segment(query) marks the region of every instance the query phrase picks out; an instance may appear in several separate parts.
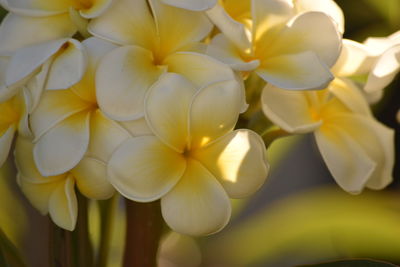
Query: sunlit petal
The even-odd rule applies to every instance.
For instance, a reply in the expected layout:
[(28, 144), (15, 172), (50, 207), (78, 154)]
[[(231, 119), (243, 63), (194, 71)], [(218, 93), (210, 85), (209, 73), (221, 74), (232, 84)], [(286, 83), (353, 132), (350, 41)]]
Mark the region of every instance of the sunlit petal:
[(162, 143), (155, 136), (143, 136), (129, 139), (122, 143), (112, 156), (108, 165), (108, 174), (109, 180), (120, 193), (129, 199), (141, 202), (148, 202), (158, 199), (171, 190), (181, 178), (186, 166), (186, 161), (182, 156)]
[(162, 0), (163, 3), (170, 5), (185, 9), (196, 11), (203, 11), (211, 8), (215, 5), (217, 1), (215, 0)]

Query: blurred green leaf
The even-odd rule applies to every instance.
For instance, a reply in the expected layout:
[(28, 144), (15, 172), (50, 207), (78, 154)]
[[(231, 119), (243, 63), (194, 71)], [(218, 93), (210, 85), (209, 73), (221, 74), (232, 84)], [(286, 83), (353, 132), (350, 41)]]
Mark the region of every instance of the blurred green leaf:
[(5, 267), (24, 267), (26, 266), (20, 256), (17, 249), (14, 245), (7, 237), (1, 229), (0, 230), (0, 266)]
[(325, 263), (323, 263), (312, 265), (307, 265), (297, 266), (300, 267), (395, 267), (397, 266), (392, 264), (380, 261), (363, 259), (355, 259), (353, 260), (342, 260)]

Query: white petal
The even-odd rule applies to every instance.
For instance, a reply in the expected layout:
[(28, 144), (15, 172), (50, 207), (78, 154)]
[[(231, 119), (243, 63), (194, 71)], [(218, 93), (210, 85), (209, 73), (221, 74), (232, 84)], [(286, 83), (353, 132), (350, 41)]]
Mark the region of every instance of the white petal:
[(16, 131), (16, 127), (15, 125), (11, 125), (0, 137), (0, 167), (1, 167), (8, 157), (12, 143)]
[(302, 52), (304, 53), (285, 55), (271, 58), (256, 70), (257, 74), (266, 81), (278, 87), (286, 89), (295, 90), (320, 89), (325, 88), (333, 78), (333, 76), (327, 66), (312, 52)]
[(213, 26), (203, 12), (196, 12), (170, 6), (164, 4), (159, 0), (149, 0), (155, 19), (159, 37), (160, 39), (160, 45), (159, 52), (161, 56), (166, 56), (171, 53), (177, 51), (191, 43), (200, 41), (208, 35)]
[(185, 9), (196, 11), (203, 11), (211, 8), (215, 5), (217, 1), (215, 0), (162, 0), (163, 3), (170, 5)]
[(251, 71), (257, 68), (260, 64), (259, 60), (245, 61), (242, 57), (240, 53), (239, 49), (222, 34), (217, 34), (212, 40), (210, 44), (207, 49), (207, 54), (229, 65), (233, 69), (239, 71)]
[(101, 16), (91, 21), (89, 25), (88, 30), (95, 36), (123, 45), (138, 45), (150, 49), (154, 44), (156, 37), (156, 27), (146, 0), (118, 0)]
[(160, 68), (153, 63), (152, 53), (142, 48), (133, 46), (125, 46), (114, 50), (104, 56), (99, 65), (96, 75), (96, 90), (98, 102), (100, 109), (112, 119), (125, 121), (140, 118), (143, 114), (144, 97), (150, 87), (166, 69)]
[(186, 166), (186, 162), (184, 158), (173, 150), (166, 146), (154, 136), (143, 136), (129, 139), (122, 143), (112, 156), (108, 165), (108, 174), (109, 180), (120, 193), (127, 198), (135, 201), (144, 202), (149, 202), (158, 199), (171, 190), (181, 178)]
[(196, 90), (190, 82), (182, 76), (174, 73), (167, 73), (161, 77), (157, 83), (151, 88), (146, 98), (145, 109), (145, 115), (149, 126), (157, 137), (169, 146), (179, 152), (183, 152), (189, 140), (188, 131), (189, 127), (188, 123), (189, 111), (191, 102)]
[(59, 91), (48, 91), (44, 93), (38, 106), (30, 116), (30, 120), (31, 128), (35, 138), (35, 142), (44, 134), (54, 126), (63, 120), (73, 115), (85, 110), (89, 108), (89, 104), (81, 99), (70, 90), (61, 90)]
[(105, 11), (111, 7), (114, 1), (115, 0), (97, 0), (95, 1), (91, 1), (91, 7), (89, 8), (80, 10), (80, 12), (81, 16), (85, 18), (90, 19), (98, 17), (104, 13)]
[(318, 128), (321, 124), (321, 121), (315, 121), (312, 117), (309, 108), (310, 108), (305, 93), (301, 92), (284, 90), (276, 87), (270, 84), (268, 84), (263, 90), (261, 98), (262, 109), (265, 115), (273, 122), (280, 127), (289, 132), (298, 133), (304, 133), (311, 132)]
[(10, 57), (1, 57), (0, 55), (0, 102), (4, 102), (8, 100), (14, 96), (20, 89), (20, 87), (15, 85), (7, 86), (6, 83), (6, 71), (8, 67), (10, 59)]
[(295, 0), (295, 5), (298, 12), (317, 11), (323, 12), (327, 14), (336, 22), (341, 33), (344, 33), (344, 16), (342, 11), (340, 7), (332, 0), (320, 0), (316, 1), (312, 0)]
[(196, 236), (212, 234), (219, 231), (228, 223), (231, 212), (231, 208), (229, 199), (225, 191), (214, 176), (203, 166), (198, 162), (194, 160), (189, 160), (185, 173), (179, 182), (169, 193), (162, 197), (161, 202), (162, 215), (170, 228), (179, 233)]
[(368, 73), (372, 68), (376, 60), (376, 56), (372, 54), (368, 48), (364, 45), (360, 43), (350, 40), (344, 38), (340, 56), (335, 64), (332, 68), (332, 71), (336, 76), (345, 77), (356, 75), (360, 75)]
[(34, 73), (39, 71), (39, 68), (55, 54), (59, 51), (62, 46), (67, 43), (68, 39), (59, 39), (59, 40), (42, 43), (35, 45), (22, 48), (17, 51), (12, 57), (8, 68), (6, 74), (6, 85), (12, 85), (25, 79), (30, 75)]
[(148, 125), (145, 118), (144, 117), (139, 119), (131, 121), (120, 122), (120, 124), (123, 128), (127, 130), (132, 137), (136, 136), (149, 135), (153, 135), (153, 133), (149, 126)]
[(210, 19), (221, 31), (224, 35), (236, 45), (239, 49), (244, 50), (251, 48), (250, 34), (244, 25), (230, 17), (230, 16), (224, 9), (221, 5), (217, 4), (211, 9), (207, 11), (207, 14)]
[(68, 1), (62, 1), (54, 0), (50, 1), (46, 0), (5, 0), (8, 9), (13, 12), (20, 15), (31, 16), (35, 17), (35, 16), (39, 17), (50, 16), (65, 13), (67, 12), (69, 7), (72, 4)]
[(265, 145), (259, 135), (249, 130), (237, 130), (222, 137), (205, 148), (195, 152), (194, 157), (202, 163), (219, 181), (225, 189), (230, 197), (235, 198), (242, 198), (250, 195), (257, 191), (263, 184), (267, 177), (269, 166), (266, 160), (265, 149)]
[(115, 190), (109, 182), (107, 178), (107, 171), (106, 164), (103, 162), (93, 158), (85, 156), (74, 169), (70, 170), (75, 179), (80, 192), (87, 197), (93, 199), (108, 199), (114, 194)]
[[(37, 180), (43, 177), (38, 171), (35, 164), (33, 157), (33, 143), (27, 139), (19, 136), (16, 139), (15, 149), (14, 153), (16, 165), (19, 173), (25, 178), (35, 179)], [(51, 180), (47, 177), (45, 178)]]
[(164, 62), (168, 67), (168, 72), (172, 72), (180, 74), (184, 76), (192, 82), (196, 87), (196, 88), (200, 88), (215, 82), (228, 80), (232, 80), (236, 79), (235, 75), (232, 70), (228, 66), (217, 60), (209, 56), (191, 52), (179, 52), (169, 56)]
[(272, 44), (267, 47), (270, 57), (287, 54), (300, 53), (306, 51), (313, 51), (320, 59), (324, 63), (329, 67), (333, 66), (337, 60), (340, 54), (342, 39), (340, 34), (333, 20), (323, 12), (305, 12), (295, 17), (289, 22), (288, 27), (283, 30)]
[(89, 125), (90, 113), (86, 112), (81, 112), (66, 119), (49, 130), (39, 139), (34, 148), (34, 158), (39, 171), (44, 176), (51, 176), (61, 174), (70, 170), (77, 165), (84, 155), (87, 149), (89, 141)]
[(0, 38), (2, 41), (0, 44), (0, 54), (3, 55), (7, 54), (10, 55), (18, 49), (31, 45), (35, 45), (44, 42), (70, 37), (76, 32), (76, 27), (72, 22), (68, 14), (64, 14), (55, 16), (44, 17), (34, 18), (36, 17), (21, 16), (11, 13), (9, 13), (4, 19), (0, 27)]
[(323, 131), (317, 131), (315, 134), (316, 141), (320, 152), (329, 170), (336, 181), (344, 190), (354, 194), (360, 193), (376, 167), (376, 164), (350, 136), (342, 131), (332, 128), (325, 127)]
[(227, 133), (233, 130), (235, 126), (242, 107), (242, 91), (237, 82), (230, 80), (231, 81), (226, 81), (214, 83), (202, 89), (197, 92), (190, 107), (189, 128), (189, 132), (191, 145), (191, 149), (203, 146), (213, 141)]
[(48, 90), (67, 89), (77, 83), (81, 80), (86, 70), (87, 64), (87, 56), (83, 46), (78, 40), (71, 39), (66, 43), (65, 43), (59, 51), (57, 55), (53, 58), (52, 63), (50, 70), (48, 74), (48, 79), (46, 85), (46, 89)]
[(60, 184), (52, 194), (49, 201), (49, 212), (50, 216), (54, 223), (60, 227), (70, 231), (74, 230), (77, 218), (78, 212), (78, 208), (77, 201), (74, 188), (74, 181), (72, 177), (68, 177), (64, 182)]
[(100, 110), (96, 110), (92, 115), (90, 123), (90, 140), (88, 150), (86, 155), (100, 160), (107, 163), (109, 159), (114, 151), (120, 144), (131, 136), (128, 131), (116, 122), (104, 116)]
[(365, 85), (364, 90), (369, 93), (374, 92), (381, 90), (387, 86), (394, 78), (400, 69), (400, 45), (396, 45), (385, 51), (381, 57), (377, 61), (371, 72), (369, 74), (367, 82)]

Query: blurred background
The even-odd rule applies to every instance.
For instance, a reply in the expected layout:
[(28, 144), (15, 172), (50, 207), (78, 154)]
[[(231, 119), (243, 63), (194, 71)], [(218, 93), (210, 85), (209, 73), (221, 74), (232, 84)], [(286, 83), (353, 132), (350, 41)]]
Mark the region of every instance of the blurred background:
[[(251, 266), (282, 267), (316, 263), (339, 259), (366, 258), (381, 260), (400, 265), (400, 165), (397, 159), (394, 171), (394, 183), (384, 190), (377, 192), (366, 190), (360, 195), (352, 196), (342, 191), (334, 182), (322, 160), (311, 135), (284, 137), (273, 143), (268, 152), (272, 167), (272, 172), (267, 182), (260, 191), (251, 198), (234, 202), (234, 212), (232, 220), (222, 232), (210, 237), (194, 239), (169, 233), (167, 229), (161, 245), (159, 262), (160, 266), (177, 266), (181, 267), (202, 266)], [(13, 159), (11, 158), (0, 171), (0, 247), (9, 246), (17, 248), (27, 266), (48, 267), (49, 234), (50, 222), (48, 217), (41, 215), (31, 207), (16, 185)], [(361, 42), (369, 36), (386, 36), (400, 29), (400, 0), (360, 0), (356, 1), (336, 0), (337, 4), (342, 8), (346, 19), (345, 37)], [(373, 107), (374, 113), (379, 120), (392, 128), (396, 129), (396, 152), (399, 159), (399, 126), (395, 119), (396, 112), (400, 109), (400, 80), (398, 76), (386, 90), (383, 100)], [(123, 203), (116, 199), (117, 211), (113, 219), (113, 238), (108, 266), (116, 267), (120, 266), (123, 249), (124, 224)], [(98, 204), (93, 202), (90, 206), (90, 231), (95, 251), (99, 239)], [(5, 11), (1, 10), (1, 17), (5, 16)]]

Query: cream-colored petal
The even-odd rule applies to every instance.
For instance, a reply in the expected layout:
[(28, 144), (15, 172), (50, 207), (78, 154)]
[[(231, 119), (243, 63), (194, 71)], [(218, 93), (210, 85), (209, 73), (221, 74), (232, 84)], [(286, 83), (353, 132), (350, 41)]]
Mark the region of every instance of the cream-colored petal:
[(215, 59), (209, 56), (196, 53), (192, 52), (179, 52), (171, 55), (164, 61), (168, 68), (168, 72), (172, 72), (180, 74), (184, 76), (188, 79), (198, 88), (203, 87), (215, 82), (228, 80), (232, 80), (236, 79), (234, 72), (232, 71), (230, 67)]
[(177, 185), (171, 191), (161, 198), (161, 208), (163, 217), (170, 228), (176, 232), (193, 236), (208, 235), (219, 231), (228, 223), (231, 213), (231, 207), (229, 199), (224, 189), (214, 176), (200, 163), (194, 160), (189, 160), (185, 173)]
[(341, 53), (336, 63), (332, 68), (332, 72), (337, 76), (342, 77), (346, 77), (356, 75), (362, 75), (368, 73), (372, 68), (375, 63), (376, 59), (376, 55), (372, 54), (368, 48), (368, 47), (360, 43), (347, 39), (343, 39), (343, 41)]
[(350, 110), (356, 113), (364, 115), (369, 116), (371, 115), (371, 111), (367, 101), (361, 91), (353, 81), (345, 78), (336, 78), (328, 87), (329, 91), (334, 95)]
[(287, 27), (282, 31), (274, 42), (265, 48), (268, 58), (281, 55), (299, 53), (306, 51), (312, 51), (319, 57), (321, 61), (329, 67), (333, 66), (339, 57), (342, 43), (342, 38), (333, 20), (327, 15), (321, 12), (305, 12), (295, 17), (289, 22)]
[(173, 6), (194, 11), (204, 11), (211, 8), (215, 5), (217, 1), (215, 0), (162, 0), (163, 3)]
[(217, 34), (212, 40), (210, 44), (207, 48), (207, 54), (229, 65), (233, 69), (237, 71), (251, 71), (257, 68), (260, 64), (259, 60), (255, 60), (245, 61), (242, 57), (239, 50), (237, 48), (232, 42), (228, 40), (226, 36), (222, 34)]
[(377, 92), (375, 91), (383, 90), (394, 78), (399, 72), (400, 68), (400, 44), (390, 48), (381, 55), (377, 60), (376, 64), (373, 68), (371, 72), (369, 73), (367, 81), (365, 85), (364, 90), (368, 93)]
[(242, 198), (250, 195), (257, 191), (262, 186), (268, 175), (269, 165), (266, 159), (265, 145), (260, 136), (254, 132), (246, 129), (247, 130), (237, 130), (227, 134), (205, 148), (195, 152), (194, 157), (204, 165), (220, 182), (231, 198)]
[(292, 91), (285, 90), (276, 87), (270, 84), (264, 87), (261, 98), (262, 109), (264, 113), (270, 120), (283, 129), (288, 132), (295, 133), (304, 133), (311, 132), (318, 128), (321, 124), (322, 121), (314, 120), (311, 113), (309, 103), (304, 92)]
[(35, 141), (39, 139), (44, 134), (48, 131), (55, 125), (59, 123), (63, 120), (71, 116), (87, 109), (91, 104), (85, 101), (84, 101), (76, 95), (70, 90), (62, 90), (58, 91), (48, 91), (44, 93), (39, 104), (30, 117), (30, 123), (32, 131), (34, 135)]
[(87, 55), (85, 50), (82, 44), (78, 41), (74, 39), (70, 39), (69, 41), (64, 44), (58, 51), (57, 55), (52, 59), (52, 63), (48, 75), (46, 85), (46, 89), (49, 90), (67, 89), (79, 82), (82, 78), (86, 71), (87, 63)]
[(59, 184), (52, 194), (49, 200), (49, 213), (51, 218), (55, 224), (64, 229), (71, 231), (73, 231), (75, 227), (78, 213), (78, 208), (77, 201), (74, 188), (74, 180), (70, 175), (65, 181)]
[(116, 122), (106, 117), (100, 110), (96, 110), (92, 115), (90, 123), (90, 140), (88, 149), (86, 155), (104, 162), (108, 162), (111, 156), (114, 151), (120, 144), (131, 136), (128, 131)]
[(186, 166), (186, 162), (183, 156), (166, 146), (154, 136), (143, 136), (129, 139), (122, 143), (113, 154), (109, 162), (107, 170), (109, 180), (122, 195), (129, 199), (140, 202), (149, 202), (158, 199), (171, 190), (181, 178), (184, 172)]
[(90, 113), (86, 112), (81, 112), (66, 119), (55, 126), (45, 133), (36, 143), (34, 149), (34, 158), (38, 169), (43, 176), (51, 176), (61, 174), (70, 170), (77, 165), (84, 155), (88, 147), (89, 139), (89, 129)]
[(148, 125), (145, 118), (144, 117), (136, 120), (120, 122), (120, 124), (123, 128), (127, 130), (132, 137), (146, 135), (154, 135), (152, 131)]
[(234, 20), (224, 9), (219, 3), (211, 9), (207, 11), (207, 14), (210, 19), (220, 30), (220, 31), (240, 49), (245, 50), (251, 48), (251, 41), (250, 32), (243, 24), (239, 22)]
[(21, 190), (26, 197), (30, 202), (41, 214), (46, 215), (49, 211), (49, 201), (52, 194), (62, 182), (62, 180), (52, 180), (46, 181), (47, 177), (41, 177), (44, 183), (35, 183), (31, 181), (31, 179), (25, 177), (19, 173), (17, 177), (19, 186)]
[(16, 130), (16, 125), (10, 125), (10, 126), (0, 137), (0, 168), (6, 160), (7, 160), (14, 137)]
[(204, 146), (231, 131), (232, 131), (235, 126), (242, 108), (242, 91), (238, 83), (232, 80), (214, 83), (198, 91), (194, 97), (190, 106), (189, 131), (191, 149)]
[(93, 35), (103, 39), (111, 41), (121, 45), (137, 45), (149, 49), (155, 45), (156, 35), (156, 31), (155, 24), (146, 0), (118, 0), (101, 16), (91, 21), (89, 25), (88, 29)]
[(107, 178), (107, 167), (105, 162), (89, 157), (85, 156), (74, 169), (70, 170), (75, 179), (78, 188), (81, 193), (87, 197), (91, 199), (108, 199), (113, 195), (115, 191), (113, 187), (109, 182)]
[(26, 79), (33, 74), (35, 74), (40, 71), (40, 67), (62, 48), (62, 46), (67, 43), (68, 39), (59, 39), (59, 40), (42, 43), (35, 45), (22, 48), (17, 51), (11, 58), (6, 74), (6, 85), (12, 85), (22, 81), (26, 81)]
[(360, 193), (376, 168), (376, 164), (352, 137), (342, 129), (338, 129), (334, 127), (325, 125), (321, 131), (317, 131), (315, 134), (316, 141), (320, 152), (329, 170), (339, 186), (349, 193), (357, 194)]
[(114, 1), (115, 0), (94, 0), (96, 1), (92, 1), (92, 4), (90, 8), (85, 9), (81, 9), (80, 12), (81, 16), (88, 19), (92, 19), (98, 17), (104, 13), (105, 11), (111, 7)]
[[(370, 174), (366, 182), (366, 186), (373, 189), (381, 189), (387, 186), (393, 179), (392, 175), (394, 160), (394, 131), (380, 123), (371, 117), (363, 116), (357, 114), (349, 115), (340, 114), (330, 119), (330, 124), (335, 124), (335, 126), (343, 131), (357, 143), (362, 149), (365, 155), (374, 162), (375, 166), (374, 170)], [(356, 163), (351, 161), (352, 165)]]
[(278, 87), (291, 90), (296, 90), (319, 89), (325, 88), (334, 77), (327, 66), (320, 60), (316, 54), (308, 51), (297, 54), (286, 55), (270, 58), (259, 67), (256, 71), (257, 74), (266, 81)]
[(28, 104), (29, 100), (29, 94), (24, 90), (17, 95), (19, 99), (20, 104), (19, 105), (19, 109), (20, 115), (19, 120), (17, 126), (19, 136), (20, 135), (26, 138), (32, 139), (34, 137), (30, 128), (29, 115), (29, 108)]
[(65, 13), (67, 12), (70, 5), (71, 5), (71, 1), (57, 0), (50, 0), (52, 1), (46, 0), (5, 0), (7, 8), (11, 11), (17, 14), (21, 15), (39, 17), (50, 16)]
[(155, 135), (167, 145), (179, 152), (183, 152), (189, 141), (189, 135), (188, 131), (189, 127), (188, 122), (190, 106), (191, 103), (196, 90), (192, 84), (183, 76), (173, 73), (166, 73), (159, 80), (150, 90), (146, 97), (145, 106), (145, 112), (146, 120)]
[(319, 1), (311, 0), (296, 0), (294, 1), (297, 12), (318, 11), (323, 12), (329, 15), (336, 23), (341, 33), (344, 33), (344, 16), (343, 12), (339, 6), (332, 0), (317, 0)]
[(143, 112), (144, 98), (146, 93), (150, 87), (159, 77), (166, 70), (153, 64), (153, 58), (151, 52), (142, 48), (134, 46), (125, 46), (114, 50), (104, 56), (99, 65), (96, 75), (96, 90), (97, 98), (100, 109), (112, 119), (124, 121), (137, 119), (143, 116)]
[(11, 57), (1, 57), (0, 55), (0, 102), (4, 102), (15, 96), (20, 89), (21, 88), (17, 85), (13, 85), (7, 86), (6, 83), (6, 72), (9, 64), (10, 58)]
[[(25, 179), (29, 177), (32, 179), (38, 178), (42, 178), (42, 175), (38, 171), (35, 164), (33, 157), (33, 148), (34, 144), (27, 139), (19, 136), (16, 139), (14, 155), (16, 164), (18, 171)], [(49, 179), (47, 176), (45, 179)]]
[(160, 56), (166, 56), (173, 52), (177, 51), (189, 44), (195, 42), (200, 41), (208, 35), (213, 26), (203, 12), (199, 12), (191, 11), (167, 5), (161, 2), (161, 0), (149, 0), (155, 19), (159, 37), (160, 39), (160, 45), (159, 50)]
[(0, 38), (2, 41), (0, 44), (0, 55), (9, 55), (21, 48), (24, 47), (54, 40), (70, 37), (76, 32), (76, 27), (72, 22), (68, 14), (64, 14), (55, 16), (43, 17), (37, 17), (20, 16), (10, 12), (4, 19), (0, 27)]
[(95, 78), (95, 74), (97, 70), (98, 65), (103, 57), (105, 55), (109, 52), (117, 47), (117, 46), (107, 41), (95, 37), (91, 37), (82, 42), (82, 44), (85, 48), (87, 54), (88, 62), (86, 72), (78, 84), (70, 88), (74, 93), (78, 95), (82, 98), (93, 103), (96, 102)]

